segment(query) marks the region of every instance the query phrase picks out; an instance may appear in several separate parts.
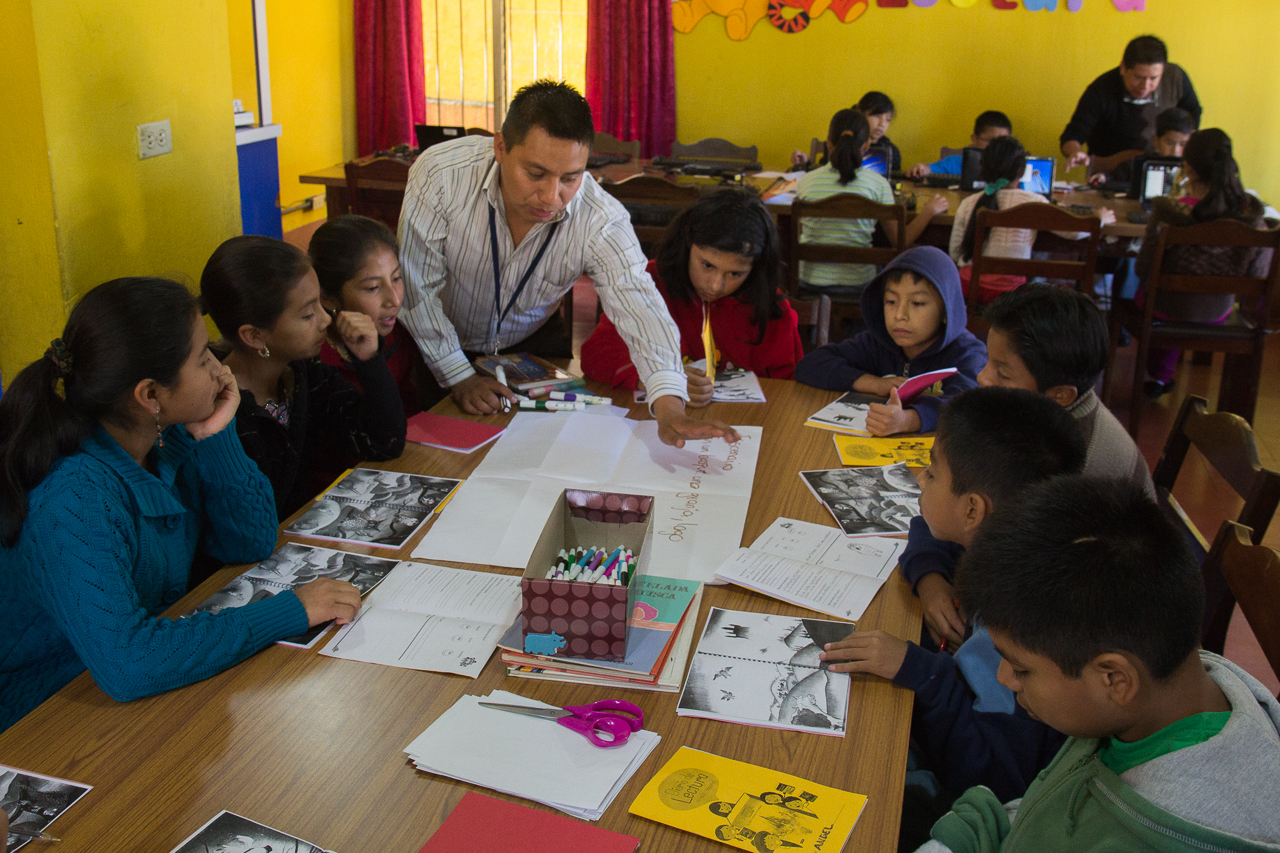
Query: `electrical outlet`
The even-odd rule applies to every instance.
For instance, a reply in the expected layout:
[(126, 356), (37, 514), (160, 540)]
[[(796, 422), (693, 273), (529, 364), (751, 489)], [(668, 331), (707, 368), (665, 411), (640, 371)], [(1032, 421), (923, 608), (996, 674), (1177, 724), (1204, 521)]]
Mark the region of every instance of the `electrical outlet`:
[(165, 154), (172, 153), (173, 148), (170, 121), (166, 119), (161, 121), (137, 125), (139, 159), (145, 159)]

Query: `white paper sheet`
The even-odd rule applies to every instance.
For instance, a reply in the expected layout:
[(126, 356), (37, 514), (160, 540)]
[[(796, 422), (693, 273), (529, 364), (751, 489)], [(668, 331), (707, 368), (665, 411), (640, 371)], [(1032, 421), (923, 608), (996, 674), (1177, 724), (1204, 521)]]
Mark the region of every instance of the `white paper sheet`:
[(661, 739), (655, 733), (643, 730), (632, 735), (621, 747), (597, 748), (583, 736), (551, 721), (479, 706), (481, 701), (549, 708), (553, 706), (504, 691), (494, 691), (488, 696), (463, 696), (404, 750), (419, 769), (540, 802), (586, 819), (596, 820)]
[(486, 457), (460, 489), (414, 551), (414, 557), (524, 568), (554, 503), (564, 488), (589, 488), (653, 495), (654, 542), (650, 565), (667, 577), (712, 582), (715, 569), (740, 545), (762, 434), (760, 426), (737, 427), (742, 440), (732, 445), (720, 439), (687, 442), (683, 449), (666, 446), (658, 439), (656, 422), (595, 417), (584, 413), (518, 413)]
[(520, 577), (402, 562), (367, 600), (356, 620), (339, 630), (320, 653), (331, 657), (406, 668), (453, 673), (476, 678), (492, 654), (503, 631), (518, 615), (520, 603)]
[(876, 537), (849, 539), (833, 528), (780, 517), (748, 548), (741, 548), (716, 571), (719, 578), (797, 605), (844, 619), (856, 619), (860, 617), (894, 567), (906, 544), (905, 540)]

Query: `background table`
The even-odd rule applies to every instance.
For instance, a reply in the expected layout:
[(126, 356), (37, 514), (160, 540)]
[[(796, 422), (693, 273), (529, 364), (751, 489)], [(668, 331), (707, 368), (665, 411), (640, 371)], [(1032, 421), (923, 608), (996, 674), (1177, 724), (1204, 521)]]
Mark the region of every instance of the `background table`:
[[(416, 853), (470, 786), (416, 771), (402, 750), (461, 695), (503, 689), (559, 705), (587, 702), (617, 690), (508, 678), (496, 654), (476, 680), (327, 658), (310, 651), (274, 645), (218, 676), (165, 694), (124, 704), (114, 702), (84, 673), (0, 737), (0, 762), (96, 786), (54, 826), (58, 853), (111, 850), (167, 851), (224, 808), (341, 852)], [(880, 679), (854, 675), (846, 736), (839, 738), (676, 716), (677, 694), (627, 690), (621, 694), (645, 708), (647, 728), (661, 734), (663, 741), (622, 791), (598, 825), (639, 837), (647, 853), (729, 850), (713, 841), (632, 816), (626, 810), (641, 788), (683, 744), (869, 796), (846, 850), (887, 851), (895, 849), (903, 788), (912, 693)], [(803, 419), (836, 396), (791, 382), (761, 380), (770, 404), (714, 404), (706, 416), (765, 428), (743, 543), (751, 542), (779, 515), (831, 525), (831, 518), (795, 473), (802, 469), (839, 467), (830, 432), (803, 427)], [(919, 637), (921, 618), (918, 600), (895, 571), (860, 622), (910, 640)], [(452, 477), (466, 477), (486, 451), (465, 455), (409, 444), (402, 459), (374, 467)], [(813, 614), (741, 588), (708, 587), (698, 619), (699, 636), (710, 605), (768, 613)], [(170, 614), (187, 611), (242, 570), (226, 567), (175, 605)], [(345, 549), (387, 556), (391, 551), (343, 545)], [(461, 415), (448, 400), (436, 412)], [(399, 554), (408, 558), (420, 534)]]

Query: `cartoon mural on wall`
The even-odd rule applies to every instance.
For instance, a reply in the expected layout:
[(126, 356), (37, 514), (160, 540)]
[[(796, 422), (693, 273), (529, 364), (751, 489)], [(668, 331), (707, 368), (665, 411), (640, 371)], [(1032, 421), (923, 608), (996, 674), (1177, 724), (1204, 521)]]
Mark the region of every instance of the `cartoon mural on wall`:
[[(673, 0), (671, 12), (675, 32), (688, 33), (707, 15), (713, 14), (724, 18), (725, 32), (731, 40), (744, 41), (760, 21), (765, 18), (775, 28), (785, 33), (798, 33), (807, 28), (812, 21), (829, 11), (841, 22), (850, 23), (859, 18), (867, 9), (872, 0)], [(994, 8), (1003, 10), (1056, 11), (1060, 0), (989, 0)], [(934, 7), (944, 0), (875, 0), (876, 6), (882, 8)], [(1145, 11), (1145, 0), (1109, 0), (1119, 12)], [(1079, 12), (1085, 0), (1064, 0), (1063, 4), (1068, 12)], [(955, 7), (968, 8), (977, 4), (980, 0), (948, 0)]]

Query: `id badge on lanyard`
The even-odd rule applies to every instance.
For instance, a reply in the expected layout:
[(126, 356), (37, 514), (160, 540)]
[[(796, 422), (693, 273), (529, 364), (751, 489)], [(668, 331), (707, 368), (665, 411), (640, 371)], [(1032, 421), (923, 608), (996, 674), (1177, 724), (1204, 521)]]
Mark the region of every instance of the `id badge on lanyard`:
[(498, 258), (498, 244), (496, 230), (496, 210), (491, 204), (489, 210), (489, 231), (494, 282), (494, 302), (497, 318), (494, 339), (496, 356), (500, 337), (501, 324), (516, 302), (539, 264), (560, 224), (561, 219), (551, 223), (541, 246), (523, 275), (520, 279), (515, 290), (504, 309), (501, 304), (501, 273)]

